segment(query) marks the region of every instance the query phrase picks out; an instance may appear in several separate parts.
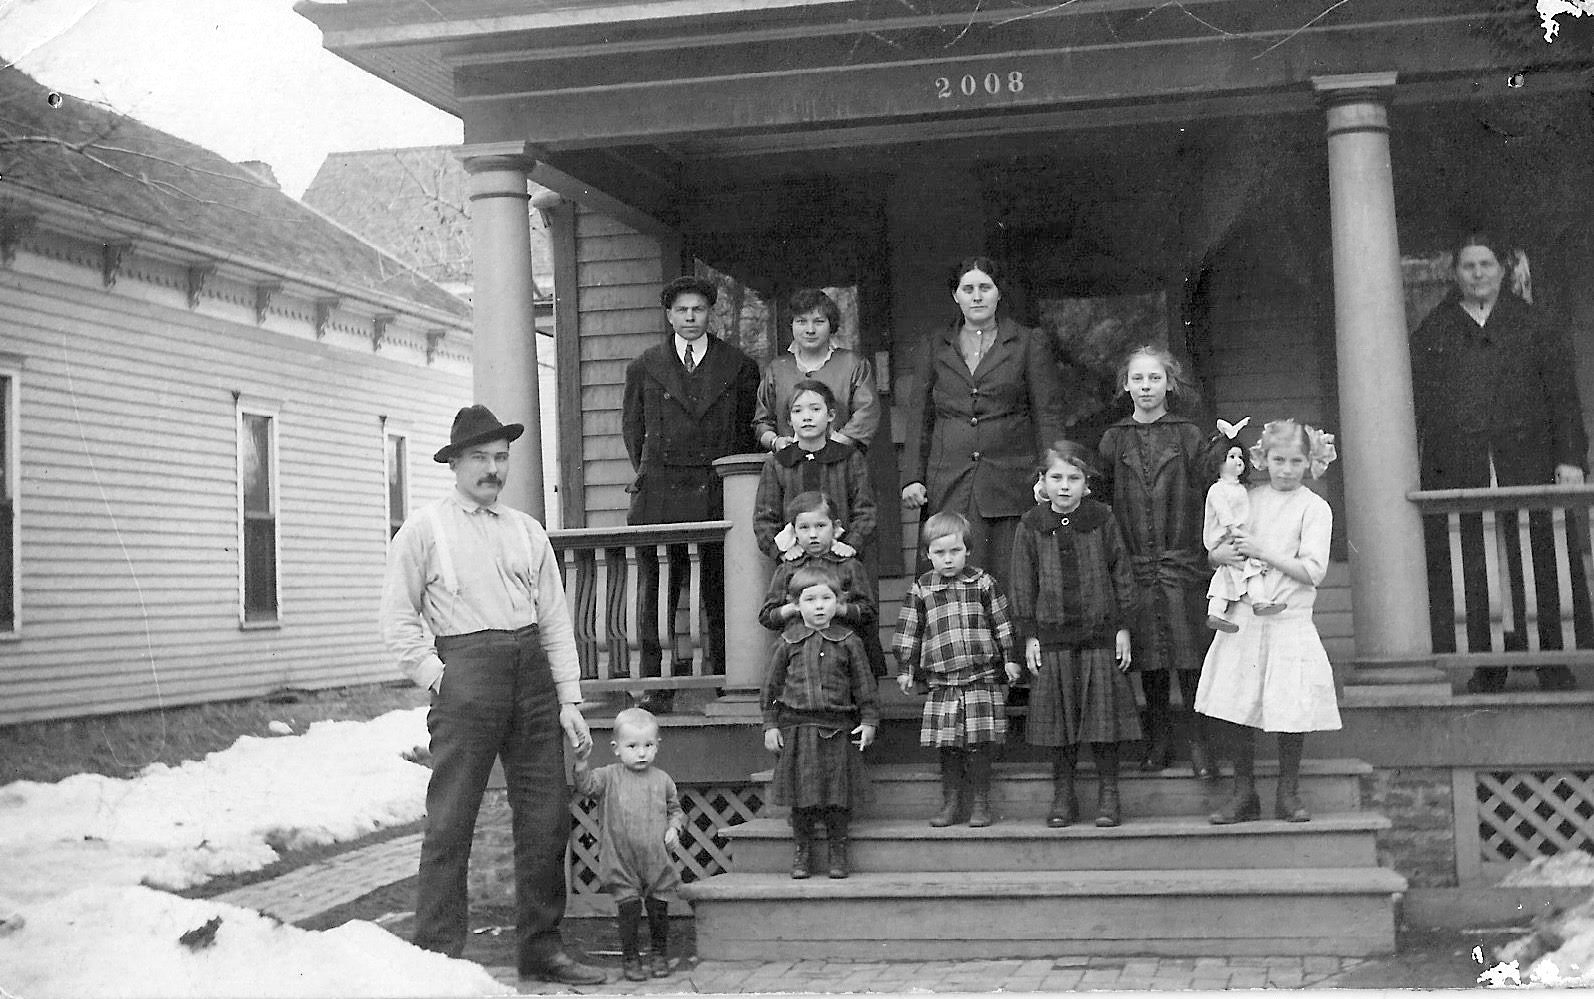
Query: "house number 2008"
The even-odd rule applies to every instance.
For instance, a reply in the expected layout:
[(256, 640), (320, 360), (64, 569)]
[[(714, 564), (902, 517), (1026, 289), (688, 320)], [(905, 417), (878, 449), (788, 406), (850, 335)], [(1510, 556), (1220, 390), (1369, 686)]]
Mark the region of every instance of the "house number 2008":
[(937, 77), (934, 82), (936, 96), (941, 99), (949, 99), (956, 93), (969, 98), (981, 93), (993, 96), (1008, 93), (1016, 94), (1024, 90), (1024, 72), (1015, 70), (1006, 73), (988, 72), (982, 77), (971, 74), (965, 74), (959, 78)]

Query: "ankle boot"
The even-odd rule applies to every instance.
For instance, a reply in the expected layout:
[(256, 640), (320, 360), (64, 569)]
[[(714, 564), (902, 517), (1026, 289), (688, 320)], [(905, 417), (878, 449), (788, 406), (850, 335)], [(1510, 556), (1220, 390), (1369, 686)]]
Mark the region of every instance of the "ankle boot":
[(952, 825), (962, 820), (965, 798), (966, 762), (964, 750), (943, 748), (939, 751), (941, 770), (943, 803), (941, 809), (929, 822), (932, 827), (940, 828)]
[(1310, 820), (1310, 814), (1299, 797), (1299, 772), (1304, 746), (1304, 733), (1284, 733), (1279, 736), (1279, 772), (1275, 800), (1275, 817), (1290, 822), (1306, 822)]
[(993, 824), (990, 802), (992, 750), (989, 745), (969, 749), (967, 759), (968, 784), (972, 798), (972, 805), (968, 822), (970, 827), (984, 827)]
[(1205, 730), (1205, 721), (1202, 715), (1192, 713), (1192, 726), (1189, 744), (1192, 771), (1195, 777), (1204, 782), (1214, 782), (1219, 775), (1215, 760), (1211, 753)]
[(1101, 742), (1092, 744), (1098, 775), (1098, 813), (1095, 826), (1106, 828), (1119, 826), (1121, 820), (1118, 779), (1119, 775), (1119, 745), (1114, 742)]
[(828, 855), (828, 877), (834, 879), (843, 879), (849, 877), (849, 836), (850, 812), (846, 809), (828, 809), (826, 813), (826, 823), (829, 842)]
[(1069, 826), (1077, 819), (1078, 809), (1075, 787), (1076, 746), (1056, 747), (1053, 757), (1053, 798), (1046, 825), (1052, 828), (1061, 828)]
[(813, 818), (806, 809), (793, 809), (791, 815), (794, 843), (794, 849), (791, 875), (792, 879), (806, 879), (810, 877), (812, 867), (814, 824)]
[(1253, 728), (1229, 724), (1234, 744), (1234, 792), (1229, 802), (1219, 811), (1210, 816), (1211, 824), (1224, 825), (1259, 819), (1261, 814), (1260, 802), (1255, 788), (1254, 767), (1255, 746)]

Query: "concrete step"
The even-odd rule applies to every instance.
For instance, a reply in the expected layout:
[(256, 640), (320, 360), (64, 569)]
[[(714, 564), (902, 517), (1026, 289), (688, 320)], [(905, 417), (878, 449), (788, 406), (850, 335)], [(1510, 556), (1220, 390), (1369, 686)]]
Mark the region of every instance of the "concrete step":
[(817, 958), (902, 961), (1043, 957), (1061, 954), (1201, 956), (1214, 955), (1374, 955), (1394, 952), (1394, 895), (1405, 890), (1405, 879), (1382, 868), (1291, 868), (1266, 870), (1036, 871), (1003, 872), (862, 873), (841, 881), (821, 877), (800, 881), (770, 873), (722, 874), (685, 886), (684, 893), (694, 904), (698, 956), (707, 960), (784, 960)]
[[(852, 868), (859, 872), (906, 873), (917, 871), (1031, 871), (1307, 868), (1376, 867), (1376, 834), (1391, 828), (1385, 817), (1364, 813), (1316, 814), (1308, 824), (1270, 820), (1215, 827), (1203, 818), (1129, 817), (1120, 827), (1105, 829), (1086, 823), (1053, 830), (1036, 821), (1004, 822), (978, 829), (960, 825), (936, 830), (923, 821), (859, 821), (851, 829)], [(725, 828), (735, 873), (781, 873), (789, 871), (792, 853), (791, 829), (787, 820), (763, 818)]]
[[(1203, 818), (1224, 805), (1232, 791), (1232, 780), (1225, 778), (1208, 784), (1197, 780), (1184, 768), (1149, 773), (1125, 768), (1119, 780), (1123, 814), (1132, 818), (1162, 816)], [(929, 764), (889, 764), (867, 768), (867, 786), (856, 809), (859, 819), (926, 819), (940, 809), (941, 791), (938, 769)], [(1302, 800), (1313, 813), (1357, 812), (1361, 806), (1360, 779), (1372, 773), (1369, 764), (1354, 760), (1304, 760), (1301, 771)], [(1048, 768), (1031, 763), (1000, 764), (993, 769), (992, 805), (1000, 819), (1034, 820), (1045, 815), (1051, 802), (1051, 776)], [(1258, 786), (1265, 808), (1270, 808), (1276, 784), (1276, 761), (1257, 761)], [(1091, 807), (1097, 796), (1094, 768), (1086, 762), (1078, 769), (1077, 792), (1082, 806)], [(752, 775), (754, 780), (769, 780), (770, 771)], [(764, 815), (779, 817), (768, 806)]]

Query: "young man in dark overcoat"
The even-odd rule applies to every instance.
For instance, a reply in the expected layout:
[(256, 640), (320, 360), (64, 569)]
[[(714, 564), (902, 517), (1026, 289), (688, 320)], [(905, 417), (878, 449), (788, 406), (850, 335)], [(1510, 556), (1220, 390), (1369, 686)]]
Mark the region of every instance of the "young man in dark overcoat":
[[(698, 277), (680, 277), (666, 285), (660, 296), (670, 330), (664, 339), (627, 365), (621, 431), (636, 477), (628, 490), (631, 496), (628, 524), (639, 525), (723, 519), (725, 515), (721, 482), (711, 463), (722, 456), (758, 451), (751, 431), (760, 371), (744, 352), (709, 333), (710, 313), (718, 295), (714, 283)], [(662, 676), (663, 650), (658, 627), (659, 564), (654, 550), (639, 550), (639, 617), (644, 676)], [(723, 544), (705, 545), (702, 556), (703, 603), (708, 620), (707, 655), (712, 670), (723, 671), (725, 660)], [(669, 546), (670, 608), (678, 606), (688, 580), (689, 566), (686, 545)], [(671, 691), (648, 697), (645, 705), (657, 712), (671, 709)], [(731, 511), (732, 516), (748, 517), (752, 511)]]

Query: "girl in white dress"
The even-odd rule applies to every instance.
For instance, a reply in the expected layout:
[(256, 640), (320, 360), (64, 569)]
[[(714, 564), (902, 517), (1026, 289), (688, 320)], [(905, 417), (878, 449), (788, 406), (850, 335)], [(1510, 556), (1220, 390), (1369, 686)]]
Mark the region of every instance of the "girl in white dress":
[(1210, 817), (1213, 824), (1228, 824), (1262, 817), (1254, 780), (1255, 730), (1279, 733), (1279, 774), (1274, 816), (1295, 823), (1311, 818), (1299, 797), (1298, 782), (1305, 733), (1341, 728), (1330, 663), (1311, 617), (1317, 589), (1327, 570), (1332, 520), (1329, 504), (1303, 485), (1307, 473), (1319, 478), (1337, 455), (1332, 435), (1288, 419), (1267, 423), (1251, 453), (1253, 465), (1267, 473), (1268, 483), (1251, 489), (1249, 522), (1210, 554), (1214, 565), (1239, 565), (1247, 559), (1259, 559), (1277, 579), (1276, 600), (1286, 605), (1281, 612), (1258, 616), (1247, 598), (1233, 607), (1237, 631), (1216, 633), (1205, 660), (1194, 706), (1199, 713), (1228, 723), (1234, 739), (1235, 795), (1223, 809)]

